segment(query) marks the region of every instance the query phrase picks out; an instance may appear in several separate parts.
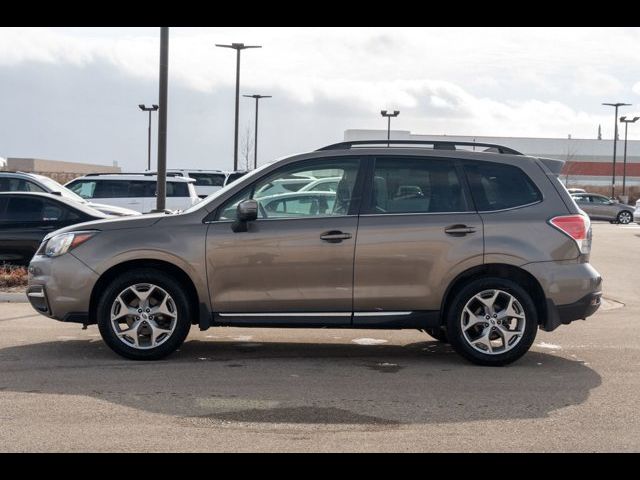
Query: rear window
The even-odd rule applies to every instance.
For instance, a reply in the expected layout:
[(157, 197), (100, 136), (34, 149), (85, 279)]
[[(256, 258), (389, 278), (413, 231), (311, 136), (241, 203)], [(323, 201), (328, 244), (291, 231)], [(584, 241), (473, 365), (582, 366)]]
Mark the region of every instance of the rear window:
[(198, 186), (223, 187), (225, 179), (225, 174), (201, 173), (194, 173), (190, 172), (188, 176), (196, 180), (195, 185)]
[(6, 191), (10, 192), (15, 191), (38, 192), (45, 192), (45, 190), (34, 183), (23, 179), (15, 178), (0, 178), (0, 191)]
[(492, 211), (518, 207), (542, 201), (542, 195), (527, 175), (518, 167), (487, 162), (466, 162), (464, 167), (467, 174), (476, 206), (479, 211)]

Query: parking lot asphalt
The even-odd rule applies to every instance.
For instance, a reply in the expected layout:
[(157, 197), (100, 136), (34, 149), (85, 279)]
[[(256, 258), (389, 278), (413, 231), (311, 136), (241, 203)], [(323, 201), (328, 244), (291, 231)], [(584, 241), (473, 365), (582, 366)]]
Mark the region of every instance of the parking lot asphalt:
[(0, 451), (152, 451), (425, 451), (502, 452), (525, 451), (640, 451), (640, 225), (623, 226), (595, 223), (592, 262), (604, 277), (605, 304), (594, 316), (549, 333), (539, 331), (533, 349), (517, 363), (499, 368), (472, 366), (446, 346), (417, 331), (406, 331), (219, 328), (201, 332), (194, 328), (179, 352), (164, 361), (146, 363), (127, 361), (112, 353), (102, 342), (95, 326), (86, 329), (40, 317), (25, 303), (0, 303)]

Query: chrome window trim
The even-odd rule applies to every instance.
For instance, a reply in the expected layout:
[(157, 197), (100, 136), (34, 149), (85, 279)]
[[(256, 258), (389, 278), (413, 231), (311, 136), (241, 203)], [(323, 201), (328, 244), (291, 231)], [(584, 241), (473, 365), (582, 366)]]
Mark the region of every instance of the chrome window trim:
[(533, 202), (531, 203), (508, 208), (496, 210), (490, 210), (478, 211), (476, 212), (480, 214), (483, 213), (485, 214), (490, 213), (495, 213), (502, 212), (524, 208), (542, 203), (543, 203), (544, 200), (538, 200), (540, 201)]
[(372, 216), (375, 217), (398, 216), (405, 216), (428, 215), (445, 215), (468, 214), (475, 214), (479, 212), (473, 211), (462, 211), (460, 212), (418, 212), (396, 213), (386, 213), (364, 214), (359, 215), (363, 217), (367, 216), (370, 217)]
[[(291, 220), (309, 220), (316, 219), (347, 218), (358, 217), (358, 215), (327, 215), (323, 216), (296, 217), (288, 217), (266, 218), (259, 218), (249, 223), (257, 222), (266, 221)], [(203, 222), (204, 224), (223, 223), (233, 223), (237, 220), (212, 220), (207, 222)]]
[(376, 311), (372, 312), (354, 312), (354, 317), (388, 316), (392, 316), (409, 315), (413, 313), (413, 311)]

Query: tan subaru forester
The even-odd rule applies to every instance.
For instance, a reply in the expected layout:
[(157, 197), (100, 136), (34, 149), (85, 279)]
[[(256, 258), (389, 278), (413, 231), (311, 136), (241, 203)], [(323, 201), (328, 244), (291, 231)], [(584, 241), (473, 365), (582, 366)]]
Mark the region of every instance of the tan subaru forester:
[(408, 141), (360, 141), (340, 143), (264, 165), (182, 212), (96, 221), (65, 228), (47, 235), (29, 267), (28, 297), (36, 311), (58, 320), (98, 326), (104, 341), (117, 353), (131, 359), (150, 360), (164, 357), (178, 349), (194, 324), (202, 330), (220, 326), (397, 329), (417, 329), (448, 343), (459, 353), (476, 364), (501, 365), (515, 361), (529, 350), (539, 328), (548, 331), (596, 312), (601, 298), (601, 276), (589, 263), (591, 232), (589, 218), (579, 209), (556, 176), (563, 162), (530, 157), (499, 145)]

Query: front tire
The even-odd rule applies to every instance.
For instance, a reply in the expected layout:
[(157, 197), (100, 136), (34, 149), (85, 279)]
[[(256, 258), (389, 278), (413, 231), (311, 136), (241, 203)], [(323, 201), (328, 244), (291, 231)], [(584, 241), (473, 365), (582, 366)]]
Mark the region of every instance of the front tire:
[(627, 211), (622, 211), (618, 213), (616, 221), (620, 224), (625, 225), (630, 224), (633, 219), (633, 217), (631, 213)]
[(136, 360), (158, 360), (174, 352), (184, 341), (191, 327), (189, 301), (183, 289), (173, 278), (161, 271), (151, 268), (144, 268), (128, 272), (114, 279), (105, 289), (98, 302), (96, 311), (99, 330), (104, 341), (113, 351), (126, 358)]
[(536, 336), (538, 325), (537, 311), (530, 295), (517, 284), (510, 280), (494, 277), (490, 277), (472, 281), (463, 287), (452, 301), (447, 311), (447, 335), (450, 343), (455, 351), (475, 364), (489, 366), (501, 366), (514, 362), (525, 354), (531, 346)]

